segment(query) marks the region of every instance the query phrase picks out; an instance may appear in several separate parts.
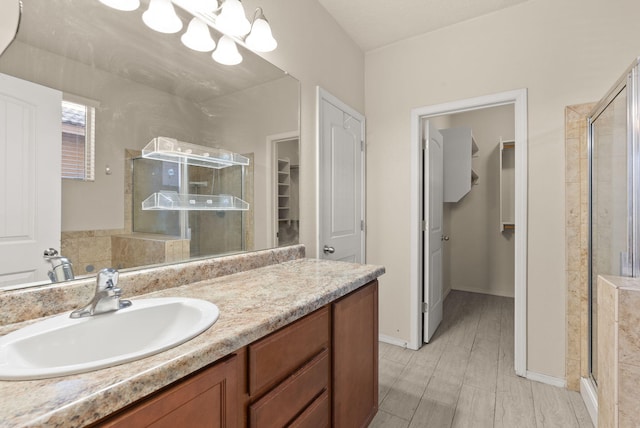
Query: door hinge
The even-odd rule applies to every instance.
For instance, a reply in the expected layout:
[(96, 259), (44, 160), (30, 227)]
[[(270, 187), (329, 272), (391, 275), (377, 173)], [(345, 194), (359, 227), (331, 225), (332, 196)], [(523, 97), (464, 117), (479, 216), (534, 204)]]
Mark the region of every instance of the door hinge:
[(427, 313), (428, 311), (428, 304), (427, 302), (423, 302), (422, 305), (422, 311), (423, 313)]
[(422, 220), (422, 225), (421, 223), (422, 231), (426, 231), (427, 229), (427, 225), (425, 220)]
[(428, 147), (427, 141), (428, 140), (424, 139), (422, 141), (422, 150), (426, 151)]
[(360, 224), (361, 230), (362, 231), (364, 231), (365, 226), (364, 221), (365, 220), (361, 220)]
[(364, 140), (361, 140), (361, 151), (364, 152), (364, 146), (365, 148)]

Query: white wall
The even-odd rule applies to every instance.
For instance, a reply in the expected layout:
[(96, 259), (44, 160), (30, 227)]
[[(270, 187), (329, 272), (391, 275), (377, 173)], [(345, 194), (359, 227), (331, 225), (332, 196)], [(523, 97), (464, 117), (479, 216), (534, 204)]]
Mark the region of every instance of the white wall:
[(456, 203), (444, 203), (447, 209), (444, 221), (444, 233), (451, 238), (444, 243), (443, 279), (447, 278), (444, 288), (513, 297), (515, 273), (514, 234), (510, 231), (504, 233), (500, 231), (500, 163), (499, 143), (500, 139), (514, 139), (514, 111), (513, 104), (450, 115), (450, 126), (471, 128), (479, 150), (472, 160), (474, 170), (479, 174), (479, 182), (471, 187), (471, 191)]
[(409, 239), (411, 232), (409, 223), (410, 153), (410, 112), (413, 108), (521, 88), (528, 88), (529, 183), (528, 312), (528, 370), (560, 378), (564, 377), (565, 351), (564, 204), (564, 106), (598, 100), (640, 52), (640, 40), (637, 29), (640, 4), (637, 0), (606, 1), (602, 0), (532, 0), (501, 11), (390, 45), (367, 53), (365, 59), (365, 82), (368, 148), (368, 262), (384, 264), (388, 271), (380, 280), (380, 333), (408, 341), (411, 321), (409, 317)]
[(317, 209), (317, 199), (316, 86), (319, 85), (358, 111), (364, 112), (364, 54), (320, 4), (315, 0), (245, 0), (243, 3), (247, 12), (258, 6), (262, 6), (278, 41), (278, 49), (263, 56), (301, 81), (300, 195), (300, 242), (306, 244), (308, 257), (317, 257), (316, 215)]

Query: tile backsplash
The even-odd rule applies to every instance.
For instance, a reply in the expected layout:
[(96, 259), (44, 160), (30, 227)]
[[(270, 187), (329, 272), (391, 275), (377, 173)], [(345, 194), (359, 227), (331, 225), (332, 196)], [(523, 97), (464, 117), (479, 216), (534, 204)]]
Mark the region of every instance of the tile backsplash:
[[(149, 267), (120, 273), (118, 286), (123, 289), (123, 296), (126, 298), (218, 277), (306, 257), (304, 245), (291, 246), (238, 254), (190, 261), (154, 267)], [(7, 291), (0, 291), (0, 326), (11, 324), (69, 311), (84, 305), (92, 298), (95, 288), (95, 277), (66, 282)], [(9, 331), (0, 331), (1, 334)]]

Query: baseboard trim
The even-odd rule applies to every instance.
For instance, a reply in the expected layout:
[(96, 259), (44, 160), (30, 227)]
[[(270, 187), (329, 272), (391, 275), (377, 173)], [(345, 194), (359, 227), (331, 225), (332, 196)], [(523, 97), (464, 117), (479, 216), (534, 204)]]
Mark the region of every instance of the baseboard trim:
[(596, 388), (591, 380), (587, 378), (580, 378), (580, 393), (585, 404), (587, 410), (591, 418), (593, 425), (597, 428), (598, 412), (598, 401), (597, 392)]
[(453, 286), (448, 290), (451, 291), (460, 291), (481, 294), (485, 294), (495, 296), (503, 297), (514, 298), (514, 295), (505, 294), (494, 292), (490, 290), (475, 289), (463, 287)]
[(388, 336), (383, 334), (379, 334), (379, 341), (389, 344), (405, 348), (409, 347), (408, 346), (407, 342), (401, 339), (396, 338), (391, 336)]
[(529, 371), (526, 371), (526, 378), (530, 380), (562, 388), (566, 388), (567, 384), (565, 379)]

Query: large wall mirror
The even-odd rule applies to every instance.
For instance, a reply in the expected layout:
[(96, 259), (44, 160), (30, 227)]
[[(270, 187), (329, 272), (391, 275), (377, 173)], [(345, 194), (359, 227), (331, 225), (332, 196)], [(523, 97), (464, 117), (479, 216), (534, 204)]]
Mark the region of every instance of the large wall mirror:
[[(40, 111), (37, 103), (51, 94), (53, 103), (59, 103), (50, 119), (32, 121), (22, 127), (24, 142), (12, 141), (12, 135), (0, 137), (0, 149), (9, 155), (0, 161), (6, 177), (0, 180), (0, 195), (6, 207), (0, 232), (3, 262), (15, 252), (20, 260), (28, 258), (37, 269), (7, 266), (0, 274), (0, 290), (50, 281), (47, 275), (53, 264), (42, 256), (46, 248), (53, 247), (73, 264), (75, 278), (91, 275), (106, 266), (126, 269), (268, 248), (298, 243), (299, 105), (299, 81), (239, 44), (243, 61), (237, 65), (222, 65), (212, 60), (211, 54), (189, 50), (180, 41), (181, 34), (160, 34), (144, 26), (141, 16), (150, 2), (142, 0), (140, 9), (130, 12), (115, 11), (96, 0), (23, 0), (23, 12), (17, 37), (0, 58), (0, 128), (27, 121)], [(141, 157), (144, 147), (159, 137), (233, 152), (247, 159), (248, 163), (217, 169)], [(209, 200), (211, 196), (228, 195), (247, 204), (239, 209), (177, 209), (141, 210), (144, 201), (157, 192), (173, 192)], [(39, 233), (48, 226), (58, 235), (30, 250), (10, 242), (18, 237), (28, 242), (32, 229)], [(29, 148), (29, 141), (41, 131), (47, 143), (61, 153), (62, 169), (47, 170), (47, 157), (54, 158), (40, 142)], [(44, 177), (54, 185), (49, 193), (33, 186)], [(42, 131), (23, 130), (47, 122), (52, 126)], [(191, 16), (176, 8), (186, 29)], [(209, 30), (216, 41), (221, 37), (213, 28)], [(58, 199), (46, 202), (51, 193)]]

